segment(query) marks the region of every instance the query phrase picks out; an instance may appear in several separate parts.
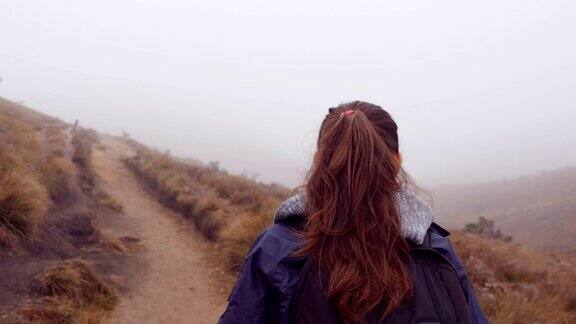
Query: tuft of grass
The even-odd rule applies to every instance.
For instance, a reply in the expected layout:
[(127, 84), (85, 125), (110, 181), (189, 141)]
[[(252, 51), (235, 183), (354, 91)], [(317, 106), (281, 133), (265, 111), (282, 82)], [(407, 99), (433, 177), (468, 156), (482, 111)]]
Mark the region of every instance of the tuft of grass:
[(97, 199), (99, 203), (103, 206), (115, 211), (119, 213), (123, 212), (123, 207), (122, 203), (115, 198), (111, 196), (107, 193), (102, 191), (99, 191), (97, 195)]
[(221, 209), (217, 209), (209, 213), (204, 216), (197, 216), (194, 218), (194, 222), (197, 229), (207, 238), (211, 240), (216, 240), (219, 236), (220, 231), (221, 229), (229, 218), (229, 214), (225, 211)]
[(75, 259), (63, 262), (50, 268), (35, 278), (35, 288), (36, 292), (43, 296), (52, 297), (64, 298), (70, 301), (77, 307), (94, 307), (107, 311), (112, 310), (117, 303), (118, 299), (115, 289), (107, 284), (95, 274), (90, 265), (86, 260)]
[(77, 130), (72, 139), (73, 150), (73, 161), (83, 168), (88, 169), (92, 169), (92, 149), (94, 142), (93, 138), (89, 132), (83, 129), (79, 129), (81, 130)]
[(54, 155), (60, 157), (64, 157), (66, 150), (66, 140), (65, 136), (63, 132), (64, 126), (57, 123), (53, 123), (47, 126), (44, 133), (49, 150), (49, 155)]
[(116, 290), (106, 283), (95, 273), (90, 264), (85, 260), (75, 259), (62, 262), (49, 268), (34, 278), (34, 291), (38, 298), (29, 300), (15, 310), (17, 322), (64, 323), (98, 323), (114, 308), (118, 301)]
[(230, 223), (228, 225), (223, 231), (221, 235), (222, 241), (223, 261), (228, 269), (235, 272), (239, 271), (245, 257), (250, 247), (257, 236), (267, 227), (272, 223), (271, 215), (261, 214), (246, 214), (240, 216)]
[(42, 179), (52, 199), (56, 201), (66, 196), (69, 192), (71, 183), (75, 176), (75, 166), (67, 159), (57, 155), (53, 155), (48, 158), (46, 162), (42, 167), (41, 171)]
[(7, 230), (24, 238), (34, 236), (37, 227), (43, 220), (45, 212), (50, 208), (51, 204), (47, 191), (43, 185), (39, 182), (35, 176), (22, 168), (15, 167), (5, 171), (0, 174), (0, 226)]

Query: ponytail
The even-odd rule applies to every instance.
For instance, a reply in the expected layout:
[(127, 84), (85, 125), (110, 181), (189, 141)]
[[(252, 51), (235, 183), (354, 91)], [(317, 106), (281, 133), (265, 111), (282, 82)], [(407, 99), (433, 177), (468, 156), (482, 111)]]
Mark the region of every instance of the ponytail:
[(355, 102), (332, 108), (322, 124), (313, 163), (307, 179), (306, 187), (308, 215), (302, 232), (303, 246), (296, 254), (311, 256), (317, 263), (322, 277), (326, 279), (328, 298), (337, 308), (344, 319), (357, 323), (365, 322), (369, 314), (378, 307), (383, 307), (385, 317), (401, 305), (403, 300), (411, 294), (411, 280), (408, 269), (409, 251), (407, 244), (401, 233), (397, 196), (400, 186), (397, 179), (400, 172), (397, 127), (389, 114), (380, 107), (361, 102)]

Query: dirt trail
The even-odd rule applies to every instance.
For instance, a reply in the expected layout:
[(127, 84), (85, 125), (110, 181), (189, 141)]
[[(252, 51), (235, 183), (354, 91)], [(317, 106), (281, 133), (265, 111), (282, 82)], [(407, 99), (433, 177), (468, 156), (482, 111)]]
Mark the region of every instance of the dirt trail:
[(206, 262), (207, 243), (178, 215), (162, 206), (150, 196), (142, 190), (138, 182), (120, 161), (120, 156), (133, 154), (131, 148), (111, 138), (103, 137), (103, 143), (107, 149), (94, 151), (94, 162), (95, 170), (103, 180), (102, 189), (121, 202), (124, 207), (123, 219), (117, 221), (118, 225), (114, 231), (115, 235), (122, 236), (126, 235), (139, 238), (144, 248), (143, 256), (146, 267), (141, 274), (137, 273), (134, 287), (130, 287), (127, 296), (123, 296), (111, 320), (112, 323), (215, 323), (225, 307), (225, 296), (214, 288), (214, 271)]

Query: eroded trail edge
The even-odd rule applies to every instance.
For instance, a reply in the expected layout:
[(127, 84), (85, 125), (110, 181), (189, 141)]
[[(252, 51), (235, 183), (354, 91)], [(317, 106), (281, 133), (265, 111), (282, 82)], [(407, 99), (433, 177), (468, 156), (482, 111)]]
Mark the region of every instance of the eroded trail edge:
[(94, 155), (94, 168), (103, 180), (102, 188), (123, 204), (124, 212), (121, 219), (110, 221), (117, 224), (112, 229), (114, 235), (133, 237), (140, 240), (145, 267), (134, 274), (125, 296), (122, 297), (120, 303), (111, 319), (112, 323), (215, 323), (225, 307), (225, 295), (214, 287), (218, 286), (212, 269), (206, 260), (209, 247), (199, 234), (194, 232), (182, 217), (164, 207), (142, 189), (138, 182), (122, 163), (121, 157), (133, 154), (132, 149), (123, 143), (108, 137), (103, 137), (104, 150), (95, 150)]

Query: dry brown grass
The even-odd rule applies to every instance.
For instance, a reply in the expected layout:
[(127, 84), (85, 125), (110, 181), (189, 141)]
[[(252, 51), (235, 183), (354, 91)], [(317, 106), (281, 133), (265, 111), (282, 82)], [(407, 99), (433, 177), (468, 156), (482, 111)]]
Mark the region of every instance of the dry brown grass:
[(126, 160), (126, 165), (153, 190), (157, 193), (162, 203), (190, 218), (194, 223), (197, 229), (208, 239), (218, 241), (223, 251), (223, 262), (229, 269), (237, 270), (245, 254), (253, 240), (266, 226), (270, 225), (275, 210), (284, 198), (288, 196), (289, 192), (286, 188), (276, 185), (266, 185), (244, 177), (230, 174), (225, 171), (194, 164), (188, 164), (164, 154), (132, 145), (138, 149), (136, 156)]
[(15, 310), (19, 317), (27, 321), (36, 321), (44, 323), (98, 323), (108, 312), (114, 308), (118, 301), (117, 293), (114, 288), (107, 284), (100, 278), (95, 275), (90, 263), (85, 260), (76, 259), (63, 262), (48, 269), (35, 278), (35, 293), (40, 297), (29, 301)]
[(71, 183), (75, 176), (75, 165), (67, 159), (58, 155), (53, 155), (47, 158), (46, 163), (42, 166), (41, 171), (42, 179), (52, 199), (56, 201), (66, 196), (69, 192)]
[(15, 167), (8, 170), (3, 170), (0, 174), (0, 226), (9, 231), (23, 238), (32, 237), (35, 233), (38, 226), (43, 220), (44, 215), (51, 205), (46, 189), (30, 171)]
[(576, 260), (568, 254), (551, 254), (529, 250), (518, 245), (485, 239), (475, 235), (455, 232), (452, 238), (455, 248), (466, 266), (468, 273), (485, 311), (493, 323), (573, 323), (576, 319), (576, 312), (574, 301), (576, 297), (576, 271), (574, 267)]
[(51, 137), (46, 139), (49, 143), (58, 141), (61, 149), (63, 138), (61, 131), (61, 122), (56, 121), (35, 113), (22, 107), (14, 108), (8, 105), (0, 107), (0, 225), (4, 228), (2, 236), (3, 246), (16, 246), (14, 236), (6, 233), (16, 234), (21, 238), (33, 238), (36, 227), (42, 222), (44, 215), (52, 205), (49, 196), (56, 198), (66, 191), (68, 181), (73, 177), (73, 167), (63, 158), (56, 157), (51, 152), (46, 160), (45, 155), (46, 151), (39, 141), (36, 130), (48, 125), (47, 130)]
[(229, 213), (223, 200), (213, 195), (208, 195), (201, 193), (195, 188), (197, 180), (190, 170), (188, 166), (172, 159), (167, 155), (146, 150), (140, 150), (137, 155), (125, 161), (127, 166), (153, 190), (158, 196), (160, 201), (166, 206), (181, 213), (192, 220), (198, 230), (207, 238), (211, 240), (217, 239), (220, 230), (225, 222)]
[(31, 126), (36, 130), (40, 130), (44, 128), (43, 125), (46, 123), (59, 123), (63, 124), (63, 122), (56, 118), (40, 113), (20, 104), (7, 100), (3, 98), (0, 98), (0, 115), (13, 120), (17, 120)]
[(44, 159), (44, 152), (40, 143), (32, 126), (17, 119), (11, 119), (3, 115), (0, 115), (0, 151), (8, 155), (14, 156), (21, 164), (25, 164), (34, 168)]
[(53, 155), (61, 157), (64, 157), (66, 152), (66, 138), (64, 134), (64, 126), (60, 124), (52, 123), (46, 127), (44, 135), (45, 136), (49, 151), (49, 155)]
[(256, 238), (265, 228), (271, 224), (272, 220), (272, 215), (260, 214), (246, 214), (238, 217), (224, 229), (221, 236), (222, 238), (223, 261), (226, 266), (226, 268), (234, 272), (239, 271), (243, 261), (250, 247)]
[(123, 212), (123, 207), (122, 203), (115, 198), (111, 196), (107, 193), (103, 191), (98, 191), (97, 195), (96, 193), (96, 198), (99, 204), (103, 206), (119, 213)]
[[(50, 226), (43, 226), (48, 213), (53, 204), (61, 204), (60, 199), (66, 196), (74, 179), (76, 168), (66, 156), (66, 137), (64, 132), (66, 125), (62, 122), (0, 98), (0, 253), (8, 252), (26, 258), (44, 257), (44, 254), (29, 254), (29, 248), (42, 241), (38, 234), (49, 235)], [(16, 323), (97, 323), (116, 305), (117, 299), (115, 291), (97, 276), (88, 262), (80, 260), (70, 260), (48, 268), (35, 278), (35, 288), (30, 297), (18, 306), (13, 315)], [(94, 141), (95, 136), (93, 132), (86, 131), (83, 138), (77, 138), (75, 156), (83, 166), (90, 166), (90, 152), (85, 145)]]
[(83, 129), (78, 129), (72, 138), (73, 154), (72, 160), (76, 163), (81, 167), (87, 169), (92, 169), (92, 150), (94, 143), (94, 139), (88, 131)]
[(118, 300), (114, 290), (95, 275), (89, 263), (84, 260), (71, 260), (54, 266), (36, 277), (36, 289), (42, 296), (62, 297), (71, 300), (77, 305), (94, 305), (105, 310), (111, 310)]

